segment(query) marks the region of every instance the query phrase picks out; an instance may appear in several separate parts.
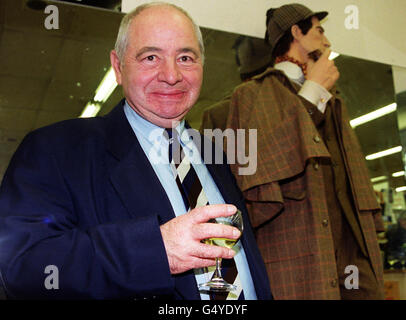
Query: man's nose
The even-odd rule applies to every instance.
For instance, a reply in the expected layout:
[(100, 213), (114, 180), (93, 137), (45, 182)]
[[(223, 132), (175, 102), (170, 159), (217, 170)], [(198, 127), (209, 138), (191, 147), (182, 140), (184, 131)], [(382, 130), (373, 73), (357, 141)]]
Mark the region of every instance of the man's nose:
[(330, 42), (326, 36), (324, 36), (324, 46), (328, 48), (332, 47), (331, 46), (331, 43)]
[(180, 69), (176, 62), (177, 61), (166, 61), (162, 63), (159, 71), (158, 78), (159, 81), (163, 81), (171, 85), (173, 85), (177, 83), (178, 82), (182, 81), (182, 74)]

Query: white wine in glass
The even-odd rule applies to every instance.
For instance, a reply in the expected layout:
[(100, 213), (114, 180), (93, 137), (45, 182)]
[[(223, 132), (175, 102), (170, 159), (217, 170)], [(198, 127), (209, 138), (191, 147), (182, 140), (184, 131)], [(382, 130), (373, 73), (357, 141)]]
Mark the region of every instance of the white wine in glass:
[(218, 238), (211, 238), (209, 239), (205, 239), (204, 243), (211, 245), (215, 245), (228, 248), (231, 249), (239, 239)]
[[(216, 268), (210, 281), (198, 285), (200, 290), (219, 292), (228, 292), (236, 290), (238, 288), (233, 284), (228, 283), (222, 278), (221, 271), (221, 258), (216, 258)], [(228, 217), (222, 217), (216, 218), (213, 222), (221, 224), (229, 225), (235, 227), (239, 229), (242, 234), (243, 230), (243, 223), (242, 214), (240, 210), (236, 210), (238, 211), (233, 215)], [(236, 244), (239, 239), (217, 238), (210, 238), (204, 240), (205, 243), (211, 245), (215, 245), (229, 248), (230, 249)]]

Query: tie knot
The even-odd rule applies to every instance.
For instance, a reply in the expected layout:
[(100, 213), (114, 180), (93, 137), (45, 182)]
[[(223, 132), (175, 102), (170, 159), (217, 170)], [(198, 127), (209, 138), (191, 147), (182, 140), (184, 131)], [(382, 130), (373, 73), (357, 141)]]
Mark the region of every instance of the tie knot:
[(170, 164), (173, 160), (175, 165), (179, 164), (183, 158), (183, 151), (181, 147), (176, 129), (170, 128), (166, 128), (163, 133), (164, 137), (168, 140), (169, 144), (168, 152), (169, 162)]
[(170, 128), (165, 128), (165, 130), (164, 135), (166, 131), (166, 135), (167, 134), (169, 138), (172, 138), (172, 130), (174, 129)]
[(164, 136), (169, 142), (171, 144), (173, 143), (175, 138), (177, 138), (177, 133), (176, 129), (170, 128), (166, 128), (163, 134)]

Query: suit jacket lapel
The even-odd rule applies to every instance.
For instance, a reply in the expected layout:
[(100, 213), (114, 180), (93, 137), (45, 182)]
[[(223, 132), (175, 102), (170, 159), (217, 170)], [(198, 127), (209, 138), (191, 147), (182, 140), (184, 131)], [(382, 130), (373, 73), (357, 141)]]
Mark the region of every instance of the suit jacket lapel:
[[(143, 216), (155, 215), (159, 218), (160, 225), (175, 217), (173, 209), (165, 191), (162, 186), (141, 146), (125, 116), (123, 109), (124, 100), (107, 116), (107, 126), (106, 130), (107, 134), (107, 146), (112, 155), (118, 160), (111, 172), (111, 181), (125, 206), (130, 213), (135, 217), (139, 218)], [(175, 294), (177, 298), (186, 299), (200, 299), (193, 271), (178, 275), (173, 276), (175, 283)], [(115, 131), (114, 135), (110, 134)]]
[(155, 214), (160, 217), (161, 223), (164, 223), (174, 217), (174, 214), (170, 202), (155, 173), (149, 161), (141, 147), (133, 131), (124, 114), (122, 101), (107, 117), (106, 139), (108, 149), (117, 160), (116, 164), (111, 171), (111, 181), (127, 209), (134, 217), (140, 217), (140, 215), (148, 215)]

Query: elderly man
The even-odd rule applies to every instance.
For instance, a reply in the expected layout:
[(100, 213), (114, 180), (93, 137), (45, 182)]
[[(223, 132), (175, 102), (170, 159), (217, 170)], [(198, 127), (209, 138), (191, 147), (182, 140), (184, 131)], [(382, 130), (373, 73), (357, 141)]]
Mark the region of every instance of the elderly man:
[[(270, 299), (271, 295), (265, 268), (252, 233), (240, 192), (227, 165), (192, 162), (193, 157), (201, 158), (197, 146), (192, 143), (183, 119), (198, 98), (202, 81), (203, 45), (199, 29), (183, 9), (164, 3), (154, 3), (141, 6), (124, 17), (120, 28), (115, 50), (111, 52), (111, 61), (118, 83), (122, 85), (125, 97), (106, 117), (69, 120), (34, 131), (25, 138), (12, 160), (4, 178), (0, 194), (0, 237), (1, 241), (0, 262), (1, 273), (8, 296), (12, 298), (72, 298), (79, 299), (132, 298), (209, 299), (208, 292), (198, 292), (198, 284), (207, 281), (211, 275), (208, 266), (214, 266), (216, 257), (227, 259), (229, 270), (236, 270), (237, 290), (219, 298)], [(243, 212), (245, 228), (242, 237), (238, 228), (212, 223), (211, 219), (234, 214), (237, 207)], [(236, 239), (241, 236), (237, 250), (202, 243), (206, 238), (225, 238)], [(175, 144), (182, 150), (184, 163), (174, 165), (168, 159)], [(178, 167), (183, 167), (185, 178), (178, 184)], [(193, 187), (199, 185), (200, 189), (188, 189), (184, 184), (187, 179)], [(193, 198), (192, 190), (200, 197)]]
[[(379, 299), (383, 297), (381, 254), (378, 246), (374, 218), (380, 218), (379, 206), (376, 200), (358, 141), (350, 126), (347, 111), (333, 86), (340, 76), (334, 62), (329, 60), (330, 44), (319, 21), (327, 16), (327, 12), (313, 12), (301, 4), (289, 4), (267, 11), (267, 38), (272, 47), (272, 52), (275, 65), (237, 89), (233, 95), (227, 127), (248, 129), (258, 128), (258, 169), (254, 175), (236, 176), (240, 187), (244, 193), (252, 223), (257, 232), (258, 243), (266, 264), (273, 294), (276, 299)], [(235, 173), (238, 166), (232, 166)]]

